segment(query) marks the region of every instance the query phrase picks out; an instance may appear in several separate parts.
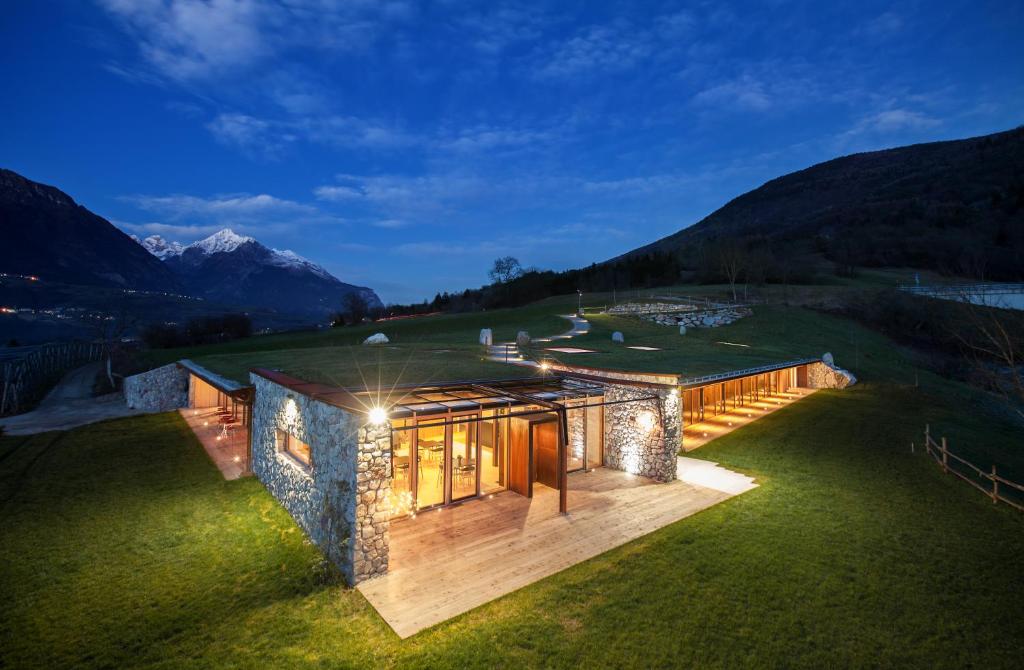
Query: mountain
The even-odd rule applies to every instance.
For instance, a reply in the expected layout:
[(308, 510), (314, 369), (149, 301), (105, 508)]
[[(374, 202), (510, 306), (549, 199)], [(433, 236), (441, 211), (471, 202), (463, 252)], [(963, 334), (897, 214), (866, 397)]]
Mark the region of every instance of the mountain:
[(183, 247), (176, 242), (168, 242), (156, 234), (139, 242), (143, 247), (166, 264), (190, 294), (220, 303), (267, 308), (282, 312), (321, 317), (343, 309), (346, 296), (354, 292), (363, 297), (369, 307), (382, 307), (381, 301), (372, 289), (341, 282), (322, 267), (291, 251), (268, 248), (253, 238), (236, 234), (230, 229), (224, 229), (208, 237)]
[(656, 253), (670, 253), (695, 259), (703, 245), (724, 238), (737, 238), (750, 246), (781, 248), (797, 243), (814, 244), (814, 249), (837, 262), (869, 266), (907, 266), (994, 279), (1024, 279), (1024, 126), (1013, 130), (975, 138), (922, 144), (844, 156), (772, 180), (738, 197), (693, 225), (617, 258), (613, 262)]
[(159, 235), (154, 234), (142, 240), (133, 235), (132, 239), (139, 243), (149, 252), (161, 260), (165, 260), (170, 257), (180, 255), (183, 251), (183, 246), (177, 242), (169, 242), (165, 240)]
[(38, 276), (45, 280), (65, 283), (150, 290), (178, 290), (178, 280), (170, 270), (109, 222), (79, 205), (69, 196), (57, 188), (32, 181), (10, 170), (0, 169), (0, 272)]

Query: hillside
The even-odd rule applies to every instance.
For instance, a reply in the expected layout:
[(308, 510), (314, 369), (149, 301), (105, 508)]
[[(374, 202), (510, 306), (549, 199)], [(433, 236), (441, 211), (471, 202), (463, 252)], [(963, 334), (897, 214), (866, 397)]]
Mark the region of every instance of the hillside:
[(838, 263), (866, 266), (899, 266), (923, 268), (989, 279), (1024, 279), (1024, 126), (1013, 130), (975, 138), (914, 145), (841, 157), (772, 180), (738, 197), (695, 224), (612, 260), (622, 260), (655, 253), (677, 253), (694, 262), (702, 244), (730, 236), (776, 249), (796, 241), (814, 242), (815, 249)]
[(39, 276), (46, 280), (65, 283), (150, 290), (179, 290), (178, 281), (170, 270), (109, 222), (76, 203), (70, 196), (54, 187), (32, 181), (10, 170), (0, 168), (0, 272)]

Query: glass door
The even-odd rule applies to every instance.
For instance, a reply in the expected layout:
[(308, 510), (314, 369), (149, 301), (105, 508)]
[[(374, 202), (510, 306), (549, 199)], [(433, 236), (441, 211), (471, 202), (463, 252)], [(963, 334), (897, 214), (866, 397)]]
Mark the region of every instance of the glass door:
[(446, 459), (446, 427), (442, 425), (422, 425), (417, 428), (416, 449), (417, 462), (416, 481), (416, 504), (418, 510), (445, 502)]
[[(468, 421), (464, 423), (456, 423), (451, 426), (450, 457), (451, 466), (449, 488), (451, 501), (459, 500), (477, 495), (479, 464), (477, 435), (478, 431), (478, 424), (474, 421)], [(476, 415), (456, 417), (460, 419), (474, 419)]]

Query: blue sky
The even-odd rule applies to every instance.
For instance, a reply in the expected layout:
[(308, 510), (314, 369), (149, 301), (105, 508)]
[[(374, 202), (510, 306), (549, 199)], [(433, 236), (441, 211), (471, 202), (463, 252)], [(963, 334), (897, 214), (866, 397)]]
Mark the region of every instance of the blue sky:
[(345, 281), (373, 286), (386, 302), (421, 300), (436, 292), (482, 285), (494, 257), (512, 253), (526, 266), (561, 269), (603, 260), (692, 224), (725, 202), (775, 176), (851, 152), (1004, 130), (1024, 123), (1024, 4), (1017, 2), (672, 2), (548, 3), (291, 0), (279, 3), (260, 0), (71, 0), (9, 3), (0, 17), (0, 88), (3, 92), (0, 165), (60, 188), (132, 234), (158, 233), (185, 244), (225, 226), (319, 262)]

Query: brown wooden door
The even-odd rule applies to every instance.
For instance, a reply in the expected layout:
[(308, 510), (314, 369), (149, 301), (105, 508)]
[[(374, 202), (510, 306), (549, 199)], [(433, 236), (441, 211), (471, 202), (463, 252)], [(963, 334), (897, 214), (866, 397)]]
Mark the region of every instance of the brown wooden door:
[(546, 421), (531, 424), (531, 439), (534, 469), (534, 481), (541, 483), (556, 489), (558, 488), (558, 421)]
[(510, 418), (509, 463), (509, 489), (521, 495), (528, 497), (532, 496), (530, 470), (531, 472), (530, 439), (530, 422), (523, 418)]

